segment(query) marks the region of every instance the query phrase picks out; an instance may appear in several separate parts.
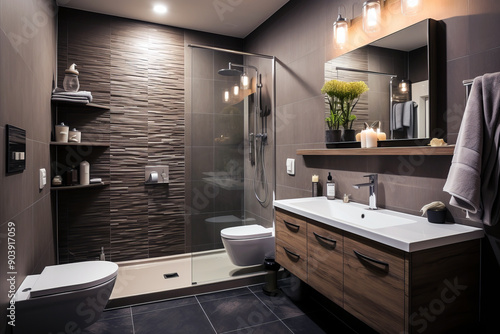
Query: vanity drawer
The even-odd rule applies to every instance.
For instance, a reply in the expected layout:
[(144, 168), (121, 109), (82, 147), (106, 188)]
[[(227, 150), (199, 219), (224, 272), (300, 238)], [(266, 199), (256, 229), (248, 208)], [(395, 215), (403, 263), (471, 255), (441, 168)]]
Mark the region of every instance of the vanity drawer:
[(344, 309), (357, 317), (373, 328), (382, 333), (398, 333), (405, 331), (405, 261), (404, 252), (361, 238), (344, 236)]
[(328, 227), (321, 227), (310, 223), (307, 230), (308, 238), (308, 284), (340, 306), (343, 306), (343, 236), (335, 229)]
[(276, 261), (282, 266), (288, 270), (300, 279), (305, 282), (307, 282), (307, 252), (303, 249), (299, 249), (279, 239), (276, 239)]
[(306, 221), (292, 214), (281, 212), (283, 211), (276, 211), (276, 222), (275, 231), (276, 241), (280, 240), (285, 242), (290, 245), (293, 245), (296, 250), (301, 253), (305, 255), (307, 254), (307, 239), (306, 237), (307, 225)]

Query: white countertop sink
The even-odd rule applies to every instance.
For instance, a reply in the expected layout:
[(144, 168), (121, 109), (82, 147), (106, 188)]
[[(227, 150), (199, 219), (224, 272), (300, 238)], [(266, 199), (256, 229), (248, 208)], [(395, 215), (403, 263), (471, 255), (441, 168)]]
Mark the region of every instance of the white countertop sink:
[(449, 223), (445, 224), (437, 224), (429, 223), (426, 217), (415, 216), (385, 209), (369, 210), (367, 205), (352, 202), (344, 203), (339, 199), (329, 200), (324, 197), (313, 197), (309, 198), (303, 198), (274, 201), (274, 207), (279, 208), (302, 216), (370, 239), (407, 252), (411, 252), (481, 238), (485, 235), (483, 230), (479, 228), (458, 224)]

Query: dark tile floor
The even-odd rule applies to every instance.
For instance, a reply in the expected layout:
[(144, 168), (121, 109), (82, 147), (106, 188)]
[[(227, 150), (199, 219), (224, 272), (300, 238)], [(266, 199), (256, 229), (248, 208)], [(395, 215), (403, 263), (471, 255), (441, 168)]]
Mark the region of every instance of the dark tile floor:
[(333, 313), (342, 311), (316, 293), (302, 291), (298, 294), (292, 283), (280, 281), (281, 292), (276, 296), (270, 297), (263, 293), (261, 285), (256, 285), (175, 299), (168, 300), (105, 311), (100, 320), (85, 330), (83, 334), (148, 334), (173, 333), (177, 334), (186, 333), (193, 334), (218, 333), (271, 333), (275, 334), (288, 333), (305, 333), (309, 334), (318, 333), (371, 333), (370, 329), (354, 319), (341, 320)]

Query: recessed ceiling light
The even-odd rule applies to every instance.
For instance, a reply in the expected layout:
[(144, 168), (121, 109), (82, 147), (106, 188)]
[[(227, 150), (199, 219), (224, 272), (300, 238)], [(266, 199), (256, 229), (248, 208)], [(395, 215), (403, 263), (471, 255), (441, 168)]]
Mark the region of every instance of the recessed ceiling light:
[(155, 13), (160, 14), (165, 14), (167, 11), (167, 7), (165, 5), (161, 4), (158, 4), (154, 5), (153, 9)]

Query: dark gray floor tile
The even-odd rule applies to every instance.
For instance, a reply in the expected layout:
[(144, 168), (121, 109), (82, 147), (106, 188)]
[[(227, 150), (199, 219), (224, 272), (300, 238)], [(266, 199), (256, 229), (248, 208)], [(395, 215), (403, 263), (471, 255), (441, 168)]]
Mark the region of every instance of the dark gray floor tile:
[(234, 297), (243, 295), (247, 294), (251, 294), (251, 292), (248, 288), (244, 287), (246, 288), (240, 288), (228, 290), (226, 290), (210, 293), (198, 295), (196, 295), (196, 298), (201, 302), (225, 298)]
[(298, 301), (294, 302), (287, 296), (282, 292), (280, 291), (277, 296), (268, 296), (262, 292), (255, 292), (255, 294), (261, 301), (265, 303), (268, 308), (280, 319), (284, 319), (299, 316), (311, 312), (316, 311), (321, 309), (321, 307), (318, 303), (313, 300), (306, 298), (299, 302)]
[(241, 329), (247, 327), (255, 326), (278, 320), (262, 302), (253, 294), (249, 294), (230, 298), (220, 299), (205, 302), (201, 303), (202, 306), (211, 322), (218, 333)]
[(348, 327), (331, 314), (325, 311), (320, 311), (290, 318), (283, 320), (283, 321), (294, 334), (332, 334), (336, 333), (341, 334), (357, 334), (352, 329)]
[(127, 317), (121, 317), (109, 319), (102, 319), (98, 321), (83, 331), (82, 334), (134, 334), (131, 316), (130, 315)]
[(123, 308), (108, 310), (104, 310), (99, 320), (103, 320), (110, 319), (125, 317), (130, 317), (131, 315), (131, 311), (130, 307), (127, 307)]
[(268, 333), (277, 334), (291, 334), (292, 332), (280, 321), (276, 321), (274, 322), (268, 323), (251, 327), (247, 327), (243, 328), (233, 331), (222, 333), (225, 334), (270, 334)]
[(199, 304), (191, 304), (172, 308), (164, 309), (143, 313), (133, 315), (133, 321), (135, 330), (135, 334), (186, 334), (201, 333), (206, 334), (215, 332), (205, 315)]
[(132, 313), (135, 315), (141, 313), (149, 312), (158, 310), (167, 309), (183, 306), (194, 304), (199, 304), (195, 297), (187, 297), (185, 298), (181, 298), (162, 301), (146, 304), (135, 306), (132, 307)]

